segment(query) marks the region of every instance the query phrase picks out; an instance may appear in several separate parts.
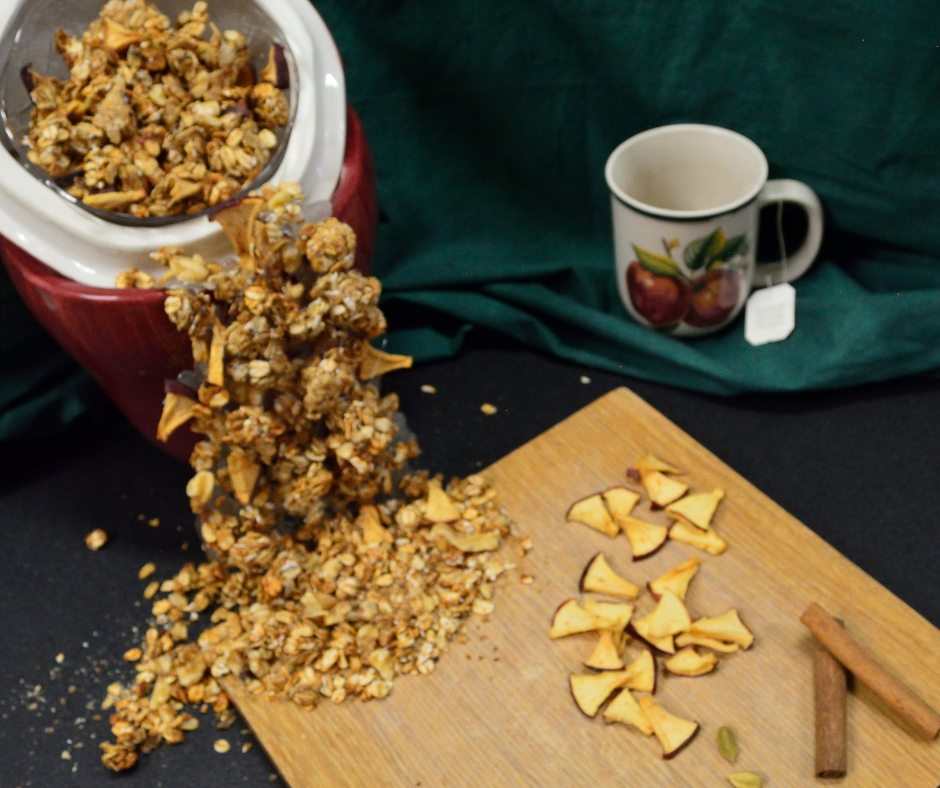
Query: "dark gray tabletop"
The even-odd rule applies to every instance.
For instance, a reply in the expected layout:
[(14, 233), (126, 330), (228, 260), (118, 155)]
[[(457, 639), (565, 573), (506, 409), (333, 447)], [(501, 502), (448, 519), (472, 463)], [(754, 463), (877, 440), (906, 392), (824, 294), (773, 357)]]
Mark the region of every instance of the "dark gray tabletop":
[[(97, 744), (110, 735), (106, 712), (98, 709), (108, 683), (132, 673), (120, 656), (137, 641), (149, 613), (136, 572), (148, 560), (158, 565), (158, 579), (172, 575), (186, 561), (199, 561), (198, 543), (184, 491), (189, 471), (124, 426), (102, 429), (86, 421), (63, 436), (0, 446), (0, 589), (0, 787), (9, 788), (109, 785), (185, 788), (282, 785), (257, 743), (243, 755), (241, 745), (254, 739), (242, 723), (216, 732), (209, 714), (183, 744), (156, 750), (129, 773), (112, 776), (100, 763)], [(386, 388), (400, 392), (402, 408), (425, 450), (417, 464), (449, 474), (466, 474), (486, 466), (614, 387), (627, 385), (935, 624), (940, 622), (937, 523), (940, 508), (940, 381), (903, 380), (846, 391), (724, 399), (687, 393), (570, 365), (526, 351), (483, 340), (456, 358), (389, 375)], [(112, 540), (99, 553), (86, 550), (83, 537), (97, 526), (106, 529)], [(234, 745), (226, 755), (214, 753), (211, 742), (223, 736)], [(487, 401), (500, 407), (497, 415), (485, 417), (478, 408)], [(419, 391), (426, 382), (438, 388), (434, 395)]]

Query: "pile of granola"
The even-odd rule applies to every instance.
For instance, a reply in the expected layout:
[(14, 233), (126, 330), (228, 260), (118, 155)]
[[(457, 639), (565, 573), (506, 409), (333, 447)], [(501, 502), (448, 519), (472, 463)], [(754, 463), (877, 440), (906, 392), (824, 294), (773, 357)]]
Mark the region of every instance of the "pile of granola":
[(144, 0), (109, 0), (80, 39), (60, 29), (54, 41), (70, 70), (69, 80), (39, 75), (26, 65), (22, 74), (34, 104), (26, 144), (28, 160), (44, 169), (75, 197), (95, 208), (132, 214), (140, 218), (193, 213), (225, 201), (258, 176), (278, 142), (274, 129), (288, 123), (290, 107), (282, 89), (287, 87), (288, 72), (281, 47), (271, 46), (269, 64), (255, 80), (246, 36), (235, 30), (221, 31), (208, 21), (207, 4), (201, 0), (178, 16), (176, 24)]
[[(124, 655), (137, 666), (136, 684), (108, 688), (115, 742), (102, 745), (105, 765), (119, 771), (161, 742), (179, 742), (199, 721), (183, 710), (188, 703), (217, 711), (222, 728), (235, 721), (224, 686), (227, 677), (240, 677), (249, 692), (271, 699), (288, 699), (309, 710), (323, 697), (338, 703), (351, 694), (363, 700), (388, 696), (397, 675), (429, 674), (452, 638), (465, 639), (464, 617), (493, 612), (493, 583), (514, 564), (491, 555), (514, 531), (482, 476), (443, 482), (423, 472), (405, 475), (396, 486), (392, 475), (419, 451), (413, 441), (395, 441), (397, 396), (381, 396), (371, 379), (388, 370), (409, 365), (410, 359), (374, 350), (367, 341), (385, 331), (377, 280), (351, 270), (356, 240), (349, 227), (333, 219), (312, 225), (301, 220), (303, 197), (296, 184), (279, 184), (222, 210), (218, 216), (239, 255), (237, 264), (218, 264), (168, 248), (154, 254), (167, 270), (166, 313), (191, 339), (197, 375), (205, 377), (194, 391), (175, 386), (168, 392), (158, 434), (163, 440), (184, 423), (205, 436), (190, 458), (195, 472), (186, 489), (214, 561), (184, 567), (175, 578), (148, 586), (155, 619), (141, 647)], [(188, 627), (211, 608), (211, 625), (190, 643)], [(122, 276), (125, 287), (149, 283), (135, 270)]]

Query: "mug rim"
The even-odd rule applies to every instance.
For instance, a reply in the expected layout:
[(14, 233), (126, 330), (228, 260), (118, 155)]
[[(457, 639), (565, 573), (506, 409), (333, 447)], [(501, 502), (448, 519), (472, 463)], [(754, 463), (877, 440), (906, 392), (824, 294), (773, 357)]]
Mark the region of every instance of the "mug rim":
[[(766, 156), (758, 145), (746, 136), (727, 128), (707, 124), (689, 123), (679, 123), (660, 126), (635, 134), (617, 146), (608, 157), (605, 167), (605, 179), (612, 195), (624, 205), (643, 214), (659, 218), (683, 221), (708, 219), (739, 210), (757, 198), (767, 181), (769, 169)], [(748, 147), (757, 155), (761, 173), (755, 184), (743, 196), (732, 202), (706, 209), (690, 210), (682, 210), (662, 208), (645, 203), (629, 195), (615, 183), (613, 176), (614, 164), (632, 147), (646, 138), (689, 130), (703, 131), (720, 134), (732, 138)]]

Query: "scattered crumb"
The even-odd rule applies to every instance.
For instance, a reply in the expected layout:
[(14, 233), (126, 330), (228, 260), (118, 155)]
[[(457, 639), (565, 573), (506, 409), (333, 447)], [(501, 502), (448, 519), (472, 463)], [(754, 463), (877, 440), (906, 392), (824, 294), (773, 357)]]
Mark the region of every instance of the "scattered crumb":
[(156, 518), (152, 518), (148, 521), (148, 525), (152, 527), (158, 527), (160, 524), (160, 519), (155, 517)]
[(54, 733), (54, 728), (52, 727), (46, 727), (44, 730), (45, 733), (48, 734)]
[(150, 599), (154, 597), (158, 591), (160, 586), (159, 582), (153, 581), (144, 589), (143, 595), (145, 599)]
[(146, 515), (142, 514), (139, 514), (138, 516), (138, 520), (142, 522), (146, 520)]
[(230, 744), (227, 740), (223, 739), (219, 739), (214, 742), (213, 747), (216, 752), (222, 754), (227, 753), (230, 749)]
[(579, 378), (581, 383), (586, 385), (591, 383), (591, 379), (587, 376), (583, 375)]
[(142, 655), (142, 650), (139, 648), (132, 648), (124, 653), (123, 657), (125, 661), (130, 662), (135, 662), (141, 659)]
[(85, 539), (86, 544), (89, 549), (96, 551), (103, 547), (108, 542), (108, 536), (104, 530), (100, 529), (96, 529), (88, 534)]
[(526, 537), (520, 544), (520, 545), (524, 555), (533, 549), (533, 543), (531, 538)]
[(155, 564), (149, 562), (140, 568), (138, 575), (139, 579), (143, 580), (152, 575), (156, 570)]
[(498, 408), (490, 403), (484, 403), (480, 408), (481, 412), (488, 416), (494, 415), (498, 412)]
[(524, 574), (520, 576), (520, 582), (527, 585), (532, 584), (534, 580), (533, 576), (528, 574)]
[(436, 388), (432, 385), (428, 384), (425, 384), (420, 387), (420, 389), (423, 393), (432, 394), (436, 394), (437, 392)]
[(244, 743), (243, 743), (241, 748), (241, 752), (244, 753), (248, 752), (252, 747), (253, 746), (252, 742), (246, 742)]
[(64, 750), (61, 754), (61, 759), (65, 760), (69, 760), (73, 759), (71, 754), (68, 750)]
[(56, 655), (55, 660), (58, 664), (62, 664), (64, 661), (65, 657), (64, 653), (60, 653)]
[(273, 781), (277, 780), (277, 776), (275, 773), (271, 773), (269, 776), (269, 781)]
[(188, 550), (190, 545), (188, 541), (184, 541), (181, 545), (181, 549), (184, 551)]

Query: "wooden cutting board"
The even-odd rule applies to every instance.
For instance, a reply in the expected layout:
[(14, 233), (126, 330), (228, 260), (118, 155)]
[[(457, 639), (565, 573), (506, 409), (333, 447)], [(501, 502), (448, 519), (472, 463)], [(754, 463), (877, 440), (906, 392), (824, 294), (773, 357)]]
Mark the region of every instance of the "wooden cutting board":
[[(630, 391), (619, 388), (491, 466), (485, 473), (495, 484), (505, 507), (536, 546), (500, 583), (489, 622), (473, 617), (468, 644), (453, 644), (431, 676), (399, 679), (389, 699), (367, 703), (351, 700), (306, 713), (291, 704), (262, 702), (232, 686), (235, 702), (291, 788), (399, 786), (418, 787), (663, 788), (667, 786), (721, 787), (730, 771), (748, 769), (763, 774), (767, 788), (825, 785), (813, 777), (814, 736), (810, 636), (797, 619), (813, 599), (844, 621), (849, 632), (934, 709), (940, 709), (940, 631)], [(551, 642), (547, 636), (551, 615), (562, 601), (576, 595), (579, 576), (588, 559), (602, 549), (615, 569), (640, 586), (694, 554), (704, 559), (686, 600), (693, 616), (717, 615), (735, 606), (757, 637), (752, 650), (723, 657), (717, 671), (699, 678), (661, 676), (656, 696), (669, 710), (702, 723), (699, 737), (672, 761), (661, 760), (658, 742), (627, 728), (582, 716), (569, 695), (568, 676), (591, 651), (596, 635), (585, 634)], [(564, 518), (572, 501), (625, 481), (624, 469), (650, 450), (687, 471), (694, 491), (723, 486), (727, 493), (714, 522), (730, 549), (714, 558), (683, 544), (669, 543), (652, 558), (634, 563), (624, 535), (611, 539)], [(849, 697), (849, 773), (839, 786), (934, 788), (940, 783), (940, 745), (911, 731), (863, 686)], [(737, 732), (741, 755), (734, 769), (719, 757), (715, 743), (716, 730), (728, 724)], [(666, 523), (664, 516), (639, 506), (639, 516)], [(636, 615), (645, 614), (654, 604), (644, 591)], [(531, 586), (520, 583), (521, 573), (535, 575)]]

